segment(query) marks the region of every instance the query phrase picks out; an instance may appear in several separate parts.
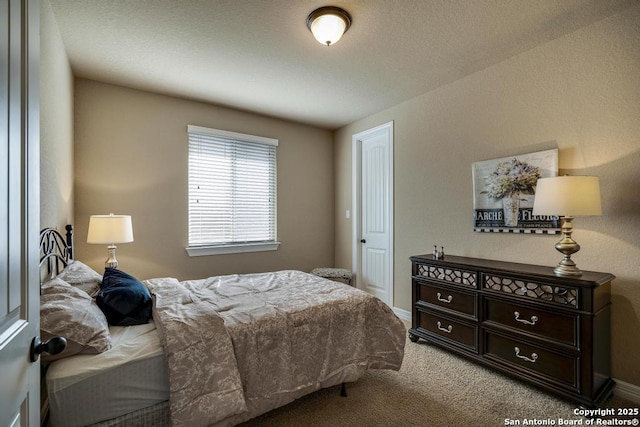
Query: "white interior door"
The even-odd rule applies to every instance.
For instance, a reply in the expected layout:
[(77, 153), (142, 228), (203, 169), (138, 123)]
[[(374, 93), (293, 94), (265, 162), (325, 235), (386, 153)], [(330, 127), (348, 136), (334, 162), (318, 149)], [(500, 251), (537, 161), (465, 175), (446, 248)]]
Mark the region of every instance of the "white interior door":
[(39, 271), (38, 267), (39, 245), (39, 127), (38, 111), (39, 95), (39, 0), (0, 0), (0, 130), (0, 366), (0, 426), (38, 426), (40, 417), (39, 364), (29, 362), (30, 343), (39, 330)]
[(355, 219), (354, 230), (356, 230), (354, 252), (357, 286), (376, 296), (392, 307), (393, 303), (393, 187), (393, 123), (391, 122), (360, 133), (353, 136), (354, 152), (354, 174), (355, 178), (354, 193)]

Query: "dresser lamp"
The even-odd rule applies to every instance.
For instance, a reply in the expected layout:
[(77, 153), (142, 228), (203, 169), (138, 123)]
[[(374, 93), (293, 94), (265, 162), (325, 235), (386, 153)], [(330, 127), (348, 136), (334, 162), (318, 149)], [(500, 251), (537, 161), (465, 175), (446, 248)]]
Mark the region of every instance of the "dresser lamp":
[(556, 276), (580, 276), (582, 272), (571, 259), (571, 255), (579, 251), (580, 247), (572, 238), (572, 221), (575, 216), (585, 216), (602, 215), (599, 178), (592, 176), (558, 176), (560, 177), (543, 178), (537, 179), (533, 210), (533, 215), (561, 216), (561, 224), (562, 238), (554, 247), (565, 256), (554, 270)]
[(116, 256), (116, 243), (124, 243), (133, 242), (133, 236), (131, 216), (127, 215), (116, 215), (112, 214), (106, 215), (94, 215), (90, 216), (87, 239), (87, 243), (92, 244), (108, 244), (108, 258), (105, 263), (105, 268), (118, 268), (118, 263)]

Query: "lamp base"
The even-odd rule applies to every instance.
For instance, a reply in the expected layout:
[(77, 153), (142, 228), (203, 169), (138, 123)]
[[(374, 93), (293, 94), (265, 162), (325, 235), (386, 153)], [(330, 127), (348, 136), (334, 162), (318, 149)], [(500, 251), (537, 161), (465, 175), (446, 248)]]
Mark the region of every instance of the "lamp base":
[(573, 266), (564, 264), (562, 260), (554, 269), (554, 274), (558, 276), (578, 276), (582, 275), (582, 271), (576, 267), (575, 263), (573, 263)]
[(105, 268), (117, 268), (119, 263), (118, 262), (115, 255), (116, 251), (116, 245), (109, 245), (108, 248), (108, 258), (105, 262)]
[(560, 276), (578, 276), (582, 275), (582, 271), (578, 268), (571, 258), (571, 255), (579, 251), (581, 247), (571, 238), (572, 230), (572, 223), (573, 217), (567, 216), (562, 219), (561, 231), (563, 235), (562, 239), (554, 247), (565, 256), (554, 270), (555, 275)]

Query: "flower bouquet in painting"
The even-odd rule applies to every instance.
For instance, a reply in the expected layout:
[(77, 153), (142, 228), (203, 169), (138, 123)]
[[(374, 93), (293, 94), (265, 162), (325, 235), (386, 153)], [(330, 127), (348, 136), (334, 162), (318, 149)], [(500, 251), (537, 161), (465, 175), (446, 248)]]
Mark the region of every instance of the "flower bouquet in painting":
[(534, 195), (536, 182), (541, 177), (539, 168), (523, 161), (513, 158), (512, 160), (499, 163), (491, 174), (485, 178), (485, 190), (481, 192), (496, 200), (501, 200), (503, 205), (504, 224), (508, 227), (514, 227), (518, 225), (518, 218), (520, 206), (521, 195)]

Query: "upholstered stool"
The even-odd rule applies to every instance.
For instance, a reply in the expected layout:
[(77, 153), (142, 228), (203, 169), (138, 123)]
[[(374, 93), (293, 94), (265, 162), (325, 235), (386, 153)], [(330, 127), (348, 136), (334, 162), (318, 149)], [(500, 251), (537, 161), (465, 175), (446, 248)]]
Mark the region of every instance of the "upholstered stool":
[(312, 274), (332, 280), (340, 281), (345, 283), (351, 285), (352, 278), (352, 274), (351, 270), (342, 268), (331, 268), (323, 267), (321, 268), (315, 268), (311, 271), (311, 275)]

